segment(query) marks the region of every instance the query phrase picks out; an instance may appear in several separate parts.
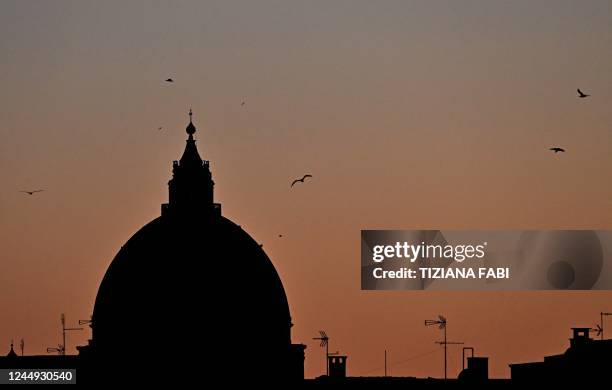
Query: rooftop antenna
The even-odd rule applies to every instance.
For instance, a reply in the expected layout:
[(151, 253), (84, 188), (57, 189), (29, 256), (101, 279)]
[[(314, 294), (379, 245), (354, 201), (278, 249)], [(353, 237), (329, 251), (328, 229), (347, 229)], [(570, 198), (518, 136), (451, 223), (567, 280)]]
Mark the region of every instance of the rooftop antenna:
[(84, 320), (79, 320), (78, 323), (80, 325), (89, 325), (91, 328), (91, 323), (92, 325), (93, 321), (90, 315), (90, 319)]
[(444, 340), (436, 342), (444, 347), (444, 379), (447, 380), (447, 345), (456, 345), (465, 344), (462, 342), (457, 342), (447, 341), (447, 319), (443, 316), (439, 314), (438, 319), (434, 320), (425, 320), (425, 326), (438, 325), (438, 329), (443, 330), (444, 332)]
[(601, 337), (601, 340), (604, 340), (604, 317), (612, 315), (612, 313), (608, 312), (600, 312), (600, 323), (595, 330), (596, 330), (597, 334), (597, 335)]
[(444, 330), (444, 343), (445, 341), (444, 348), (444, 376), (446, 380), (447, 378), (447, 348), (446, 339), (447, 341), (446, 327), (447, 321), (445, 317), (441, 315), (439, 315), (437, 320), (425, 320), (424, 324), (426, 325), (424, 326), (429, 326), (438, 325), (438, 329)]
[(603, 339), (602, 332), (603, 334), (603, 329), (598, 323), (595, 328), (591, 328), (590, 327), (589, 332), (595, 332), (596, 334), (596, 336), (601, 336), (601, 339)]
[(60, 344), (59, 343), (58, 347), (48, 347), (47, 349), (47, 353), (57, 353), (60, 355), (65, 355), (64, 347)]
[(83, 330), (83, 328), (67, 328), (66, 325), (66, 321), (65, 314), (63, 313), (61, 314), (62, 334), (62, 339), (63, 343), (61, 344), (56, 348), (52, 347), (46, 349), (48, 353), (56, 352), (60, 355), (62, 355), (62, 356), (66, 354), (66, 332), (69, 331)]
[(321, 330), (320, 329), (319, 334), (321, 336), (313, 338), (313, 340), (320, 340), (320, 346), (326, 348), (325, 365), (326, 363), (326, 375), (329, 376), (329, 371), (328, 356), (330, 356), (329, 351), (329, 338), (326, 333), (325, 331)]
[(20, 343), (21, 355), (24, 356), (24, 351), (25, 343), (23, 337), (20, 341)]

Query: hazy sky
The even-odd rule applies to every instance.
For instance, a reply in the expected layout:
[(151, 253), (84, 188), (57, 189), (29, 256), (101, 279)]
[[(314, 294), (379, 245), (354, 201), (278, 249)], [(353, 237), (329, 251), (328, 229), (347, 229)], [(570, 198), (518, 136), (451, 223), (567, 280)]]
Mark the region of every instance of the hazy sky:
[[(1, 1), (0, 6), (0, 316), (0, 354), (12, 339), (26, 339), (26, 353), (41, 353), (60, 342), (59, 314), (65, 312), (71, 326), (91, 314), (99, 282), (117, 250), (137, 229), (160, 214), (160, 204), (166, 201), (172, 161), (183, 153), (188, 107), (193, 107), (200, 154), (211, 161), (217, 198), (225, 215), (243, 226), (267, 251), (283, 279), (293, 316), (293, 341), (308, 343), (306, 369), (308, 377), (324, 372), (324, 353), (312, 339), (321, 328), (331, 336), (331, 348), (348, 354), (349, 375), (382, 375), (383, 349), (388, 348), (391, 375), (441, 376), (442, 350), (399, 364), (394, 363), (435, 350), (440, 331), (423, 327), (423, 320), (443, 312), (449, 319), (449, 337), (473, 345), (479, 355), (489, 356), (493, 376), (509, 376), (508, 363), (534, 360), (565, 350), (570, 326), (594, 326), (601, 310), (612, 311), (612, 292), (543, 293), (363, 292), (359, 290), (359, 229), (426, 228), (612, 228), (612, 109), (612, 2), (608, 1), (171, 1)], [(289, 190), (290, 180), (307, 172), (315, 175), (311, 183)], [(91, 336), (87, 331), (69, 335), (69, 353)], [(459, 348), (451, 350), (449, 372), (454, 377), (461, 365)], [(46, 191), (31, 197), (17, 191), (39, 188)], [(555, 156), (546, 149), (560, 145), (567, 153)], [(576, 98), (576, 87), (593, 95), (587, 99)], [(126, 332), (137, 333), (141, 324), (126, 324)], [(162, 82), (172, 76), (174, 85)]]

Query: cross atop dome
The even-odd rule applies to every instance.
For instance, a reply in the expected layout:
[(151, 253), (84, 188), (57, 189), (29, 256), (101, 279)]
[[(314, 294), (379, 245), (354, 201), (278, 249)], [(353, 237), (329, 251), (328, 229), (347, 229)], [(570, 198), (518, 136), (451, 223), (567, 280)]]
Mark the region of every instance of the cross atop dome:
[(192, 120), (192, 116), (193, 114), (191, 109), (190, 107), (189, 114), (189, 123), (186, 129), (187, 134), (189, 134), (191, 140), (193, 134), (196, 132), (196, 128), (193, 124)]

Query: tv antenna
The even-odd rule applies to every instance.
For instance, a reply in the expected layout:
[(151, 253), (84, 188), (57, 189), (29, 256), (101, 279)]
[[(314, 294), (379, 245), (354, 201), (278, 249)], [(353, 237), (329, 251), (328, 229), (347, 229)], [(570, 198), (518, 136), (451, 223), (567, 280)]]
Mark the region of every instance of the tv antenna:
[(465, 344), (462, 342), (455, 342), (447, 340), (447, 319), (443, 316), (439, 314), (438, 319), (434, 320), (425, 320), (425, 326), (429, 326), (438, 325), (438, 329), (443, 330), (444, 332), (444, 340), (435, 342), (437, 344), (441, 344), (444, 348), (444, 379), (447, 380), (447, 345), (458, 345)]
[(320, 347), (325, 347), (326, 349), (326, 357), (325, 361), (326, 367), (326, 375), (329, 376), (329, 370), (328, 357), (330, 356), (329, 351), (329, 338), (326, 333), (325, 331), (321, 330), (319, 332), (319, 337), (316, 337), (312, 339), (315, 340), (320, 340)]
[(84, 320), (79, 320), (78, 323), (80, 325), (89, 325), (91, 328), (93, 321), (90, 315), (90, 319)]
[(83, 330), (83, 328), (67, 328), (66, 325), (66, 321), (65, 314), (63, 313), (61, 314), (62, 334), (62, 344), (58, 345), (57, 349), (52, 347), (51, 348), (47, 348), (47, 352), (49, 353), (56, 352), (60, 355), (62, 355), (62, 356), (66, 354), (66, 332), (68, 331), (72, 331)]
[(602, 332), (603, 334), (603, 329), (598, 323), (595, 328), (590, 328), (589, 331), (591, 332), (595, 332), (597, 336), (601, 336), (602, 340), (603, 339)]
[(63, 346), (60, 344), (59, 343), (58, 347), (48, 347), (47, 349), (47, 353), (57, 353), (60, 355), (65, 355), (65, 351)]
[(604, 317), (612, 315), (612, 313), (608, 312), (600, 312), (600, 324), (596, 326), (595, 330), (598, 336), (600, 336), (602, 341), (604, 338)]

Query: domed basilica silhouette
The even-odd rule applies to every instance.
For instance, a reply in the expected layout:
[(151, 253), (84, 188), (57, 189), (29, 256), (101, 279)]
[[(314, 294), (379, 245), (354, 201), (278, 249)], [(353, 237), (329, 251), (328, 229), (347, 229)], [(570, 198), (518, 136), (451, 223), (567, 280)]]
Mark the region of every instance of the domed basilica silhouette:
[(57, 366), (60, 359), (71, 358), (71, 364), (78, 363), (80, 378), (97, 380), (109, 372), (139, 380), (153, 372), (168, 369), (188, 370), (209, 377), (246, 378), (265, 381), (299, 381), (304, 379), (304, 345), (291, 343), (292, 324), (288, 302), (281, 280), (272, 263), (260, 245), (238, 225), (222, 216), (220, 203), (214, 203), (214, 186), (209, 161), (201, 159), (194, 137), (196, 131), (190, 110), (186, 146), (182, 157), (173, 163), (172, 178), (169, 182), (169, 202), (161, 206), (161, 215), (145, 225), (124, 244), (110, 264), (99, 287), (91, 320), (92, 337), (88, 345), (78, 347), (79, 356), (41, 356), (40, 366)]
[[(135, 353), (141, 361), (147, 361), (146, 367), (173, 364), (191, 366), (194, 353), (210, 356), (213, 360), (205, 365), (210, 374), (229, 373), (265, 378), (303, 378), (304, 345), (292, 345), (290, 333), (292, 325), (287, 298), (281, 281), (272, 263), (260, 245), (238, 225), (222, 216), (220, 204), (214, 202), (214, 187), (209, 162), (200, 158), (194, 137), (196, 130), (189, 112), (190, 121), (186, 129), (188, 137), (182, 157), (173, 163), (173, 176), (169, 183), (169, 202), (162, 205), (161, 215), (140, 229), (120, 250), (110, 265), (100, 285), (92, 317), (91, 353), (103, 364), (130, 368)], [(132, 327), (139, 330), (132, 332), (125, 330)], [(160, 352), (169, 349), (169, 356)]]

